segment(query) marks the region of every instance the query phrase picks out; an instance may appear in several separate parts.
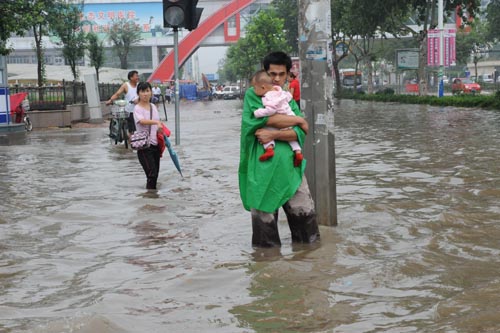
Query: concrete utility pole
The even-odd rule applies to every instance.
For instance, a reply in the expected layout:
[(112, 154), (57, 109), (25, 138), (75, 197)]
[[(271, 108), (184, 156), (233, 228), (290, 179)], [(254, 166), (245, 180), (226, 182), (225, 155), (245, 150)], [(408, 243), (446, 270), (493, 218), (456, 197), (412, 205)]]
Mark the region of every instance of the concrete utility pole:
[(301, 109), (305, 114), (310, 126), (306, 142), (305, 154), (307, 161), (306, 176), (310, 185), (311, 193), (315, 201), (319, 225), (337, 226), (336, 180), (335, 157), (334, 116), (333, 101), (333, 85), (331, 61), (332, 53), (329, 49), (332, 45), (331, 26), (331, 9), (330, 0), (299, 0), (299, 47), (301, 74), (300, 80), (301, 84)]
[(95, 73), (89, 74), (84, 75), (85, 86), (87, 95), (88, 106), (89, 110), (90, 118), (89, 123), (102, 123), (103, 121), (101, 106), (100, 101), (99, 88), (97, 80), (97, 77)]

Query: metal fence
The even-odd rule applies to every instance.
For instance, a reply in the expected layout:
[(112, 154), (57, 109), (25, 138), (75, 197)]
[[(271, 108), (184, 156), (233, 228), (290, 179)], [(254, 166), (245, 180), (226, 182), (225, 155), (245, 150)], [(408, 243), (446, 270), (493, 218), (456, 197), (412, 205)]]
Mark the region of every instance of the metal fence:
[[(14, 85), (9, 87), (10, 94), (13, 94), (21, 92), (27, 92), (31, 110), (64, 110), (67, 105), (87, 103), (87, 97), (86, 93), (85, 82), (69, 81), (65, 81), (63, 80), (61, 84), (40, 87), (36, 86), (28, 86)], [(111, 84), (99, 83), (99, 95), (101, 101), (106, 101), (117, 91), (121, 84)]]

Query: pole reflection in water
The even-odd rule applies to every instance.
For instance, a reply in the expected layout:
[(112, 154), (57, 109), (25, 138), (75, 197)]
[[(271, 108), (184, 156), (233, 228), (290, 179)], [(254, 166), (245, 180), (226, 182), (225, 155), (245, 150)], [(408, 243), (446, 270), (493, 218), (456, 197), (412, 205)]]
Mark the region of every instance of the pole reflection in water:
[(498, 315), (500, 232), (500, 168), (496, 161), (500, 147), (500, 115), (492, 111), (344, 101), (335, 106), (339, 227), (321, 229), (322, 241), (319, 247), (292, 246), (284, 212), (280, 212), (281, 249), (252, 249), (250, 215), (243, 210), (239, 197), (237, 176), (241, 101), (192, 102), (182, 110), (183, 144), (177, 147), (185, 178), (181, 178), (168, 159), (162, 158), (158, 192), (152, 197), (144, 188), (144, 174), (134, 153), (109, 143), (106, 127), (34, 131), (21, 141), (0, 145), (0, 332), (400, 332), (492, 332), (500, 330)]

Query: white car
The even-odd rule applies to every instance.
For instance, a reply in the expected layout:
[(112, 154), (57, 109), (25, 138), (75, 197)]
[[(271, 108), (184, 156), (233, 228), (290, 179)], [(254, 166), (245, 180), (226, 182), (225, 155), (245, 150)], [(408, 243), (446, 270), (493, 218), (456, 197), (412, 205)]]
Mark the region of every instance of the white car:
[(225, 86), (222, 91), (217, 91), (213, 94), (215, 95), (217, 99), (225, 99), (223, 100), (231, 99), (235, 99), (240, 98), (240, 88), (237, 86)]

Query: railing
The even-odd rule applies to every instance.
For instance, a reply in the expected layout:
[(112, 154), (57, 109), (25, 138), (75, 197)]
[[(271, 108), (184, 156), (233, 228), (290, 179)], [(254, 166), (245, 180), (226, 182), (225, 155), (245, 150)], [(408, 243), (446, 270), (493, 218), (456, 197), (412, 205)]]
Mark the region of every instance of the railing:
[[(11, 94), (22, 92), (27, 92), (31, 110), (61, 110), (66, 108), (66, 105), (87, 103), (87, 97), (86, 93), (85, 82), (69, 81), (65, 81), (63, 80), (61, 84), (41, 87), (33, 86), (27, 86), (15, 85), (8, 87)], [(99, 95), (101, 101), (106, 101), (117, 91), (121, 84), (109, 84), (99, 83)]]

